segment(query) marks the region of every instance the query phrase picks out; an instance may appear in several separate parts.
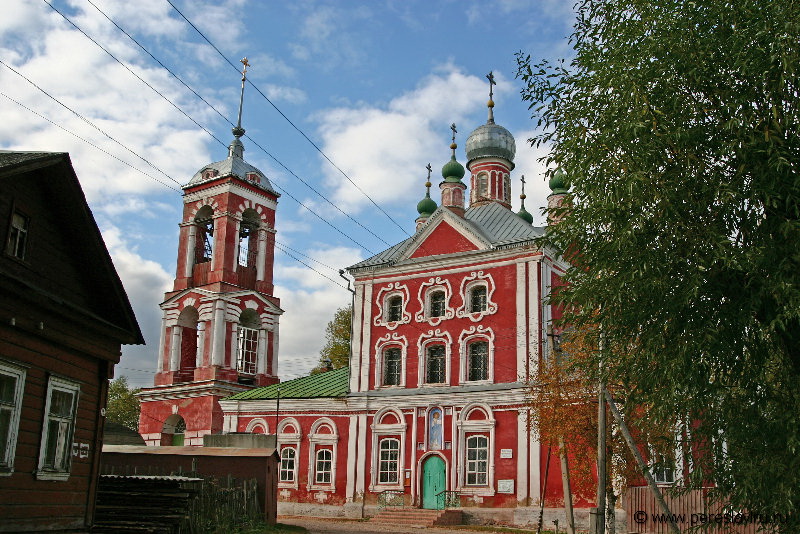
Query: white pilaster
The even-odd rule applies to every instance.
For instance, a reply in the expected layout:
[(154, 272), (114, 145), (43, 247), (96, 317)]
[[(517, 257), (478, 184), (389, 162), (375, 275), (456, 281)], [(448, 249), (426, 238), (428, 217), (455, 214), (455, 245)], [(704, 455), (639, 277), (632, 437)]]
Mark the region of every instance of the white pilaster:
[(361, 321), (363, 306), (363, 302), (364, 284), (355, 283), (355, 287), (354, 306), (352, 322), (353, 326), (350, 353), (351, 357), (350, 366), (350, 391), (360, 391), (360, 386), (361, 348), (361, 336), (362, 330), (356, 326), (364, 323)]
[(271, 360), (271, 364), (268, 368), (271, 372), (271, 376), (278, 376), (279, 372), (278, 370), (279, 328), (279, 324), (280, 316), (276, 314), (273, 317), (273, 321), (274, 327), (272, 331), (272, 345)]
[(169, 360), (165, 354), (166, 332), (167, 329), (165, 313), (162, 314), (161, 327), (158, 356), (157, 363), (157, 367), (156, 371), (159, 372), (168, 370), (167, 363)]
[(212, 349), (211, 360), (211, 365), (222, 366), (224, 361), (225, 349), (225, 302), (221, 300), (217, 300), (214, 304), (213, 329)]
[(197, 342), (196, 363), (196, 367), (202, 367), (204, 364), (203, 358), (204, 352), (206, 333), (206, 321), (198, 321), (197, 328)]
[(352, 502), (355, 500), (356, 472), (356, 455), (352, 452), (356, 450), (357, 442), (357, 431), (358, 427), (357, 416), (351, 415), (349, 419), (347, 464), (346, 469), (346, 493), (345, 491), (346, 502)]
[(259, 374), (265, 374), (267, 355), (267, 332), (265, 329), (261, 328), (258, 333), (257, 360), (257, 367), (256, 372)]
[(518, 379), (524, 381), (528, 379), (527, 359), (528, 347), (526, 340), (526, 332), (527, 328), (526, 319), (526, 300), (527, 296), (526, 287), (526, 263), (520, 262), (516, 264), (516, 324), (516, 373)]
[(183, 329), (178, 325), (174, 325), (171, 332), (170, 360), (169, 371), (175, 371), (179, 370), (180, 366), (181, 329)]
[(358, 434), (356, 460), (356, 471), (355, 494), (361, 494), (363, 500), (365, 497), (365, 487), (366, 475), (365, 471), (366, 465), (366, 456), (367, 422), (367, 414), (362, 414), (358, 416)]
[(217, 217), (213, 219), (214, 235), (213, 233), (213, 244), (211, 258), (211, 270), (213, 271), (219, 269), (220, 262), (218, 258), (225, 248), (225, 244), (216, 242), (220, 235), (220, 228), (223, 223), (223, 218)]
[(528, 336), (530, 377), (535, 377), (538, 371), (541, 335), (542, 330), (540, 322), (540, 313), (542, 309), (542, 298), (539, 290), (540, 286), (539, 275), (540, 267), (545, 264), (536, 261), (529, 262), (528, 277), (529, 304), (528, 315)]
[(193, 224), (188, 225), (188, 237), (186, 243), (186, 256), (184, 264), (184, 277), (192, 277), (192, 271), (195, 259), (196, 239), (197, 227)]
[(529, 456), (528, 445), (530, 441), (529, 420), (528, 409), (520, 409), (518, 414), (517, 427), (517, 436), (518, 440), (515, 460), (517, 469), (516, 481), (517, 501), (519, 503), (532, 504), (526, 500), (528, 496)]
[(265, 228), (258, 228), (257, 253), (257, 264), (256, 268), (257, 270), (256, 279), (263, 282), (265, 273), (266, 250), (267, 232)]
[[(369, 281), (368, 285), (365, 285), (364, 290), (362, 329), (361, 362), (360, 361), (361, 371), (361, 376), (360, 391), (369, 391), (369, 376), (371, 364), (371, 349), (370, 345), (372, 316), (371, 318), (373, 288), (372, 281)], [(404, 372), (406, 363), (403, 362)]]

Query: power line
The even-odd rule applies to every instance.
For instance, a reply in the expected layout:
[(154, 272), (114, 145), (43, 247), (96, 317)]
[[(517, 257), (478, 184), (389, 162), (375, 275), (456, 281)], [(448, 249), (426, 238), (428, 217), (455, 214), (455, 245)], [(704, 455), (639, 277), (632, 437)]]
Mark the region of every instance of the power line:
[[(408, 236), (410, 236), (407, 230), (392, 217), (369, 195), (359, 186), (338, 166), (331, 160), (323, 150), (281, 110), (262, 92), (260, 88), (248, 80), (250, 84), (281, 116), (316, 149), (324, 158), (382, 213), (404, 233)], [(224, 55), (217, 46), (193, 23), (179, 10), (171, 0), (166, 0), (179, 15), (238, 73), (240, 69)]]

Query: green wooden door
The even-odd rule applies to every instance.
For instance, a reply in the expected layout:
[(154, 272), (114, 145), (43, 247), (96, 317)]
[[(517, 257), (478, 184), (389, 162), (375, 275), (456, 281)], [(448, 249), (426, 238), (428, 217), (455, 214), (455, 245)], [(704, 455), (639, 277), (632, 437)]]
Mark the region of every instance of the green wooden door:
[(432, 456), (427, 459), (423, 465), (422, 482), (422, 507), (426, 509), (437, 509), (437, 494), (446, 490), (446, 472), (444, 460), (438, 456)]

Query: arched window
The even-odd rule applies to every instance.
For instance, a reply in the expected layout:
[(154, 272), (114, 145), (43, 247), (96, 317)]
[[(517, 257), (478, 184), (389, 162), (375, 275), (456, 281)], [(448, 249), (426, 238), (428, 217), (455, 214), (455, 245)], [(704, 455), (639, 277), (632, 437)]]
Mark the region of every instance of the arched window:
[(478, 313), (486, 311), (487, 307), (487, 289), (485, 285), (476, 285), (470, 289), (470, 309), (471, 313)]
[(445, 307), (446, 295), (443, 290), (434, 290), (429, 295), (429, 317), (443, 317), (445, 314)]
[(469, 354), (468, 359), (468, 381), (475, 381), (488, 380), (488, 371), (489, 359), (488, 342), (484, 341), (476, 341), (468, 345)]
[(315, 484), (330, 484), (332, 479), (331, 475), (332, 471), (332, 453), (330, 449), (319, 449), (316, 454), (315, 471)]
[(393, 438), (388, 438), (380, 440), (379, 464), (378, 483), (383, 484), (390, 484), (397, 483), (399, 479), (399, 464), (400, 440)]
[(386, 313), (386, 322), (396, 322), (402, 320), (403, 306), (403, 300), (402, 296), (398, 295), (394, 295), (387, 298)]
[(477, 185), (476, 200), (484, 199), (488, 197), (488, 174), (484, 172), (478, 174), (477, 179)]
[(258, 230), (260, 223), (260, 219), (258, 214), (253, 208), (248, 208), (242, 214), (242, 220), (240, 224), (239, 235), (239, 246), (238, 263), (240, 266), (255, 267), (257, 258), (258, 250), (257, 246), (258, 240)]
[(481, 435), (475, 435), (467, 438), (466, 443), (466, 457), (465, 482), (467, 486), (486, 486), (488, 479), (488, 437)]
[(383, 355), (383, 362), (382, 385), (386, 386), (395, 385), (400, 385), (400, 381), (402, 369), (401, 350), (399, 347), (391, 347), (384, 350)]
[(426, 383), (432, 384), (437, 383), (444, 383), (446, 375), (445, 345), (428, 345), (426, 348)]
[(239, 320), (239, 324), (237, 332), (238, 341), (237, 358), (237, 371), (242, 374), (255, 375), (257, 371), (257, 363), (258, 341), (260, 322), (259, 318), (255, 310), (247, 309), (242, 312)]
[(162, 445), (183, 446), (184, 444), (184, 437), (186, 429), (186, 425), (184, 420), (179, 414), (173, 414), (166, 419), (162, 428)]
[(287, 446), (282, 449), (280, 455), (281, 459), (279, 473), (279, 482), (294, 483), (296, 478), (296, 465), (297, 451), (295, 447), (291, 446)]
[(197, 264), (211, 261), (213, 254), (213, 242), (214, 228), (213, 209), (209, 206), (204, 206), (197, 211), (194, 221), (196, 227), (195, 262)]

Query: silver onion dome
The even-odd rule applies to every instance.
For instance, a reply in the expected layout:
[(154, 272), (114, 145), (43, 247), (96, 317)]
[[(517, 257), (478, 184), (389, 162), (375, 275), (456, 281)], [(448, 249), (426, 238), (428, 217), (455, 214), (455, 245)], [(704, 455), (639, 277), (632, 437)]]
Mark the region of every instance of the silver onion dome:
[(513, 169), (513, 161), (516, 150), (515, 140), (512, 134), (505, 128), (496, 124), (492, 120), (476, 128), (468, 137), (466, 143), (466, 153), (468, 164), (477, 158), (486, 157), (497, 157), (505, 159), (512, 163)]

